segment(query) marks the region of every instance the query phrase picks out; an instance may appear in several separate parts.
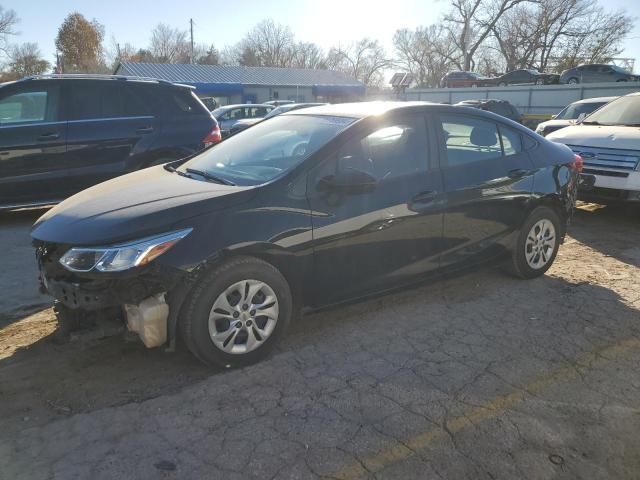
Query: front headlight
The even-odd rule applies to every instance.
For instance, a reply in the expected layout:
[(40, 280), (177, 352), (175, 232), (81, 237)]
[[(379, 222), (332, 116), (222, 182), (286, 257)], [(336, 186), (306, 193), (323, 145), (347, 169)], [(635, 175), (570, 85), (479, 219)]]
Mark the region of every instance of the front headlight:
[(121, 244), (105, 247), (92, 247), (88, 248), (76, 247), (72, 248), (65, 253), (59, 261), (67, 269), (74, 272), (87, 272), (95, 269), (102, 272), (116, 272), (147, 264), (169, 249), (193, 230), (189, 228), (182, 230), (168, 233)]

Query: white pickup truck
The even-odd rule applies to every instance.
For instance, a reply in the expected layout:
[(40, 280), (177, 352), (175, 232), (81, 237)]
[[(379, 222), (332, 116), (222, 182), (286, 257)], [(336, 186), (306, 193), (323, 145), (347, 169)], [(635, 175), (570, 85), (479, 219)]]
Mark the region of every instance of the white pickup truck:
[(552, 141), (565, 144), (582, 157), (584, 163), (583, 174), (595, 176), (595, 183), (591, 182), (583, 184), (579, 193), (579, 199), (598, 201), (605, 203), (615, 201), (640, 202), (640, 91), (619, 98), (602, 107), (577, 124), (553, 132), (545, 138)]

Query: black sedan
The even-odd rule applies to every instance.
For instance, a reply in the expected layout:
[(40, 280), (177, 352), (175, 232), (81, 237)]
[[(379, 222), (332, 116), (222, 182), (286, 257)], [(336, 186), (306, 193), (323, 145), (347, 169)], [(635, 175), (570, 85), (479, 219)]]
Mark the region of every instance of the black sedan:
[(244, 131), (192, 158), (141, 171), (95, 186), (63, 202), (40, 218), (31, 230), (44, 287), (56, 298), (61, 314), (123, 307), (130, 330), (137, 331), (147, 346), (159, 346), (181, 334), (187, 347), (207, 364), (242, 365), (256, 361), (270, 351), (302, 308), (313, 309), (407, 286), (432, 276), (482, 262), (506, 261), (512, 273), (521, 278), (539, 277), (550, 267), (563, 240), (574, 204), (581, 160), (565, 146), (548, 141), (516, 123), (487, 111), (433, 104), (379, 102), (322, 106), (285, 113)]
[(559, 75), (542, 73), (534, 69), (521, 69), (505, 73), (504, 75), (497, 77), (491, 79), (492, 84), (499, 86), (518, 85), (540, 85), (555, 84), (559, 83)]

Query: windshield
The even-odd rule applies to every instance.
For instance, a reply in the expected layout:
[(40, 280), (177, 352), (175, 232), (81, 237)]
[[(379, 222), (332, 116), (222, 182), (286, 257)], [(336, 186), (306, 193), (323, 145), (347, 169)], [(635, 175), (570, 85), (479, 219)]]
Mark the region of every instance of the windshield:
[(588, 115), (597, 109), (606, 104), (606, 102), (590, 102), (588, 103), (574, 103), (569, 105), (558, 114), (555, 118), (558, 119), (573, 120), (578, 118), (582, 114)]
[(309, 156), (327, 143), (356, 119), (343, 117), (300, 115), (280, 115), (241, 132), (202, 153), (179, 167), (179, 172), (188, 173), (187, 169), (201, 171), (211, 176), (219, 178), (238, 185), (257, 185), (271, 180), (296, 166)]
[(630, 72), (616, 65), (610, 65), (610, 66), (614, 71), (625, 74), (630, 74)]
[(609, 103), (590, 115), (583, 123), (588, 124), (640, 126), (640, 95), (630, 95), (621, 97)]

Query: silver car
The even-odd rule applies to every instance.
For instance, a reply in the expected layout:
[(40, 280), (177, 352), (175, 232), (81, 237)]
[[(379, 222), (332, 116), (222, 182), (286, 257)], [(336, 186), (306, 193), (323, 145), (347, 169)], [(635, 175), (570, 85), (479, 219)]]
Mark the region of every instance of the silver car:
[(601, 64), (585, 64), (563, 71), (560, 76), (560, 83), (569, 84), (615, 82), (638, 81), (639, 77), (615, 65)]

